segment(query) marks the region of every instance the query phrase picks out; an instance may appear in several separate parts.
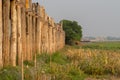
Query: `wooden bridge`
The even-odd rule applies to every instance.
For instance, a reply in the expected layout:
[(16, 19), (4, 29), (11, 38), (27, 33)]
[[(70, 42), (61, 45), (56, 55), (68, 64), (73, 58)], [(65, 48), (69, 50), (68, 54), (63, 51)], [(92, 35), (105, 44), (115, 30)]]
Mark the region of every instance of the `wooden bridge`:
[(0, 0), (0, 65), (1, 67), (11, 65), (11, 66), (22, 65), (22, 61), (27, 60), (29, 61), (34, 59), (33, 58), (37, 55), (35, 54), (47, 53), (51, 53), (56, 51), (64, 47), (65, 43), (65, 33), (62, 28), (62, 24), (60, 23), (55, 23), (53, 19), (54, 18), (49, 17), (45, 11), (44, 7), (39, 5), (38, 3), (32, 3), (32, 1), (30, 0)]

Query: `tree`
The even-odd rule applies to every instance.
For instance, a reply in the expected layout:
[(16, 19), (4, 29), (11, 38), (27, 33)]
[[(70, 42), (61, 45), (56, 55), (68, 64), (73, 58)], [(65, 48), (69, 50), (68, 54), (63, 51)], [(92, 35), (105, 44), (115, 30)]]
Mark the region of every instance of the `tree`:
[(66, 35), (65, 40), (66, 44), (74, 44), (79, 41), (80, 41), (80, 40), (82, 37), (82, 27), (77, 23), (79, 22), (67, 20), (63, 20), (59, 22), (62, 22), (63, 26), (63, 30), (64, 30)]

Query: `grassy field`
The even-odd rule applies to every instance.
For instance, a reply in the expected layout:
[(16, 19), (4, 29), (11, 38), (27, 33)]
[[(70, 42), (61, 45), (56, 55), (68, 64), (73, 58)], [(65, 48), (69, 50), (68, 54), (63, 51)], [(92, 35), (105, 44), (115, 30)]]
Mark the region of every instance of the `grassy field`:
[[(49, 53), (42, 53), (41, 55), (37, 55), (37, 65), (35, 68), (34, 62), (24, 61), (24, 80), (120, 80), (120, 52), (119, 47), (120, 49), (120, 43), (118, 42), (101, 42), (99, 43), (86, 43), (79, 46), (65, 46), (65, 48), (50, 55)], [(21, 78), (20, 67), (9, 67), (1, 69), (0, 74), (0, 80), (21, 80)]]
[(117, 50), (117, 52), (120, 48), (120, 42), (119, 41), (115, 42), (114, 41), (110, 42), (95, 42), (83, 43), (82, 48), (96, 49), (110, 50)]

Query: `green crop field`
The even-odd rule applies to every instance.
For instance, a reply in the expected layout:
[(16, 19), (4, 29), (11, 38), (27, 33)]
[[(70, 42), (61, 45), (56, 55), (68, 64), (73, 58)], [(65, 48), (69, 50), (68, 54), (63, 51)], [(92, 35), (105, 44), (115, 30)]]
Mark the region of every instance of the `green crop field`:
[(110, 50), (119, 50), (120, 48), (120, 42), (118, 41), (114, 42), (94, 42), (84, 43), (82, 44), (82, 48), (88, 48), (93, 49), (97, 49)]

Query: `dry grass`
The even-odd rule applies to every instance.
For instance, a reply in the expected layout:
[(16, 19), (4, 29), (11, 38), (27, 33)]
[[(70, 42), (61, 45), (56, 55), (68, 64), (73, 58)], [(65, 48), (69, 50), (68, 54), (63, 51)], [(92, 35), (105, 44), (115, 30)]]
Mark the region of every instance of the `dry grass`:
[(75, 65), (79, 66), (81, 70), (85, 72), (86, 74), (93, 75), (107, 75), (105, 74), (109, 75), (107, 74), (118, 76), (120, 76), (120, 52), (116, 51), (117, 52), (113, 51), (105, 50), (85, 49), (77, 49), (71, 48), (67, 50), (66, 53), (66, 54), (71, 61), (72, 59), (72, 63)]

